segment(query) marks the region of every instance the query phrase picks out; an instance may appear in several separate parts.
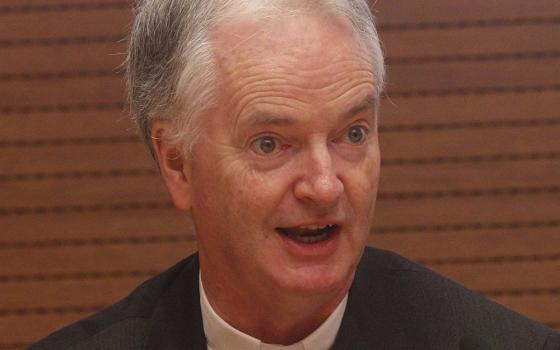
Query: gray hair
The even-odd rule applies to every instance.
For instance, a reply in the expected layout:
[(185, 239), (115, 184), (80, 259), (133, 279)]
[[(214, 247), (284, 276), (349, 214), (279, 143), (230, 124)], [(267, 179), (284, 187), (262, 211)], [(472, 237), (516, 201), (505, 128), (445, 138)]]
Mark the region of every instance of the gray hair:
[(294, 11), (324, 10), (349, 19), (356, 34), (371, 56), (374, 75), (376, 79), (377, 101), (383, 88), (385, 72), (383, 55), (374, 22), (366, 0), (140, 0), (136, 10), (136, 17), (132, 27), (128, 51), (126, 75), (131, 112), (141, 134), (155, 157), (151, 141), (151, 128), (155, 120), (164, 120), (170, 123), (171, 131), (164, 136), (171, 142), (180, 145), (181, 152), (189, 153), (199, 133), (199, 117), (216, 102), (215, 92), (216, 80), (214, 61), (209, 33), (216, 24), (229, 18), (234, 19), (244, 15), (263, 16), (279, 15)]

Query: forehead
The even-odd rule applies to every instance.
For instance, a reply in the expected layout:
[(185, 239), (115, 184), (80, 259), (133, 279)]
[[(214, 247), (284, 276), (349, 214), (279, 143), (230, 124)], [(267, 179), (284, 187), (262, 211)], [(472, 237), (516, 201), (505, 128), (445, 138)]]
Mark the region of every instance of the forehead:
[(217, 68), (217, 111), (205, 121), (228, 135), (242, 134), (242, 130), (250, 130), (252, 125), (258, 124), (264, 127), (271, 123), (259, 124), (254, 120), (290, 120), (291, 124), (307, 130), (327, 129), (337, 125), (344, 115), (377, 96), (371, 58), (355, 34), (348, 19), (322, 15), (287, 15), (265, 21), (247, 20), (220, 24), (212, 34), (213, 51)]
[(369, 56), (355, 33), (349, 21), (344, 18), (315, 14), (296, 14), (275, 17), (271, 20), (241, 20), (218, 25), (212, 33), (215, 57), (221, 81), (227, 86), (251, 83), (251, 75), (255, 80), (261, 78), (270, 81), (276, 79), (289, 79), (301, 88), (320, 89), (327, 86), (337, 77), (332, 74), (351, 74), (345, 79), (351, 79), (354, 72), (366, 73), (373, 80), (372, 64)]

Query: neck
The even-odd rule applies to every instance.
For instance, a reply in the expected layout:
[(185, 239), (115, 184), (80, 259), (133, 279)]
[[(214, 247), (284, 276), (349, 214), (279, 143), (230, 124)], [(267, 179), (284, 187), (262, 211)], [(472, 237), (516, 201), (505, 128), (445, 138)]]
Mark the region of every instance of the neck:
[(230, 325), (240, 331), (269, 344), (290, 345), (302, 340), (314, 331), (329, 317), (346, 295), (351, 283), (352, 279), (341, 289), (328, 294), (314, 295), (290, 295), (281, 291), (273, 292), (260, 286), (246, 286), (236, 281), (224, 281), (224, 278), (216, 279), (212, 273), (206, 269), (201, 258), (201, 271), (202, 281), (207, 298), (215, 312)]

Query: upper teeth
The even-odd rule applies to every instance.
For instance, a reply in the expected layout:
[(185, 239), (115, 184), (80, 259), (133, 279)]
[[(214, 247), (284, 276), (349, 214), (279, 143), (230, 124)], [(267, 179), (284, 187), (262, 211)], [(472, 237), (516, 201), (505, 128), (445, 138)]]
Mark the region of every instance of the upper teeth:
[(332, 224), (329, 224), (325, 225), (311, 225), (301, 226), (298, 228), (305, 230), (317, 230), (324, 229), (328, 227), (333, 226)]

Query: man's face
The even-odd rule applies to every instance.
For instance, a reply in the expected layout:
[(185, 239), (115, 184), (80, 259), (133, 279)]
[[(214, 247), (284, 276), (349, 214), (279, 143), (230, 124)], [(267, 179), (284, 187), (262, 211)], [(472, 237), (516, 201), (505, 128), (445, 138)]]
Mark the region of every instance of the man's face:
[(196, 225), (203, 277), (208, 274), (226, 284), (270, 294), (290, 292), (298, 294), (339, 293), (349, 286), (370, 229), (376, 196), (380, 161), (373, 101), (375, 90), (370, 60), (353, 37), (349, 24), (342, 20), (319, 18), (291, 17), (266, 24), (246, 22), (219, 26), (212, 35), (218, 71), (219, 105), (205, 116), (200, 140), (195, 146), (192, 160), (184, 166), (189, 183), (193, 217)]

